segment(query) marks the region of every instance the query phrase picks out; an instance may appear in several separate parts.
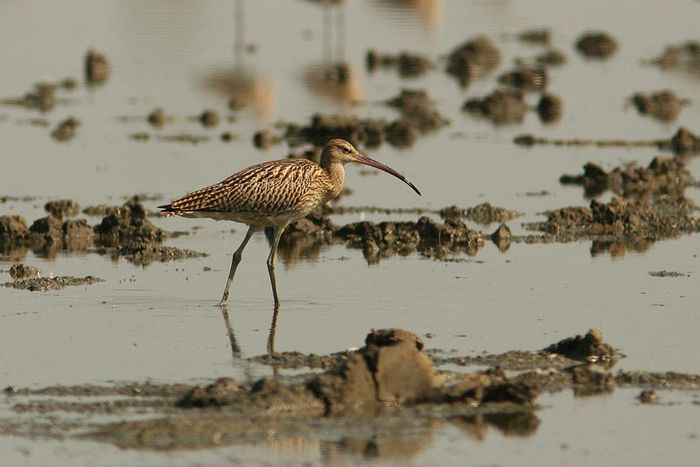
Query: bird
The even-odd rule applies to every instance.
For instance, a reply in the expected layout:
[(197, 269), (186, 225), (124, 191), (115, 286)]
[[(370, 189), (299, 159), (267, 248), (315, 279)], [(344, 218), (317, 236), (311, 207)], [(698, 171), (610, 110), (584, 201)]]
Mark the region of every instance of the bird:
[(332, 139), (325, 144), (318, 164), (308, 159), (286, 159), (263, 162), (238, 171), (218, 183), (194, 191), (168, 204), (158, 206), (165, 217), (178, 216), (192, 218), (211, 218), (217, 220), (228, 220), (246, 224), (248, 228), (240, 246), (235, 250), (223, 294), (217, 306), (225, 307), (229, 297), (229, 291), (245, 247), (254, 233), (267, 227), (272, 227), (274, 231), (272, 245), (267, 261), (267, 265), (275, 306), (279, 306), (275, 275), (275, 255), (281, 236), (288, 225), (306, 216), (314, 209), (339, 196), (343, 189), (345, 177), (345, 164), (351, 162), (362, 164), (384, 171), (403, 181), (420, 196), (421, 192), (407, 178), (388, 166), (361, 153), (349, 142), (343, 139)]

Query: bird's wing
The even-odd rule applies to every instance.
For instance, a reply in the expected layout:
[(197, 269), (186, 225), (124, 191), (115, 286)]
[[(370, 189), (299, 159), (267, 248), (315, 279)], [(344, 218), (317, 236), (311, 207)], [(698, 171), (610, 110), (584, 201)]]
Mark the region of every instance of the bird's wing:
[(316, 163), (302, 159), (265, 162), (242, 170), (230, 176), (221, 182), (193, 192), (161, 208), (164, 212), (176, 214), (198, 211), (215, 212), (232, 212), (277, 213), (303, 210), (306, 205), (317, 203), (322, 196), (319, 186), (319, 179), (323, 171)]

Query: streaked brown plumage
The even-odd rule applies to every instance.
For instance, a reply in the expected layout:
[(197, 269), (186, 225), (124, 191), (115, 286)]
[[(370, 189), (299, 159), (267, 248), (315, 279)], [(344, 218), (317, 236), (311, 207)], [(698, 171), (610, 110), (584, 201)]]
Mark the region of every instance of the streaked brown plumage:
[(305, 159), (291, 159), (271, 161), (252, 166), (235, 173), (219, 183), (195, 191), (167, 205), (159, 206), (166, 216), (205, 217), (220, 220), (230, 220), (247, 224), (249, 228), (243, 241), (234, 254), (231, 267), (220, 306), (225, 305), (236, 268), (241, 259), (243, 249), (254, 232), (270, 225), (275, 231), (273, 244), (267, 263), (275, 304), (279, 304), (274, 273), (274, 257), (282, 232), (292, 222), (304, 217), (317, 207), (338, 196), (343, 189), (345, 173), (344, 164), (348, 162), (357, 162), (381, 169), (401, 179), (420, 195), (418, 189), (404, 177), (389, 167), (361, 154), (347, 140), (335, 139), (325, 144), (320, 165)]

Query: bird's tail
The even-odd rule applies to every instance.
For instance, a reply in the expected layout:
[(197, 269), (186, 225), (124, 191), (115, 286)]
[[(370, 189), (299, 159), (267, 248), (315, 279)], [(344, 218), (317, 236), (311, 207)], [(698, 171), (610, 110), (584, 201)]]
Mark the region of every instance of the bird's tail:
[(175, 207), (174, 208), (172, 204), (165, 204), (167, 205), (162, 205), (157, 207), (161, 210), (160, 212), (163, 218), (164, 217), (171, 217), (178, 216), (182, 215), (183, 211), (182, 210)]

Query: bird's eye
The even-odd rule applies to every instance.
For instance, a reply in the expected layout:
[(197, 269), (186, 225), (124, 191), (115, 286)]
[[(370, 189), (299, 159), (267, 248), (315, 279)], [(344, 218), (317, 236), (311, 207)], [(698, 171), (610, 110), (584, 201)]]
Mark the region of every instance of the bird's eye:
[(345, 146), (341, 147), (342, 152), (346, 154), (350, 154), (350, 149), (347, 147), (343, 147)]

